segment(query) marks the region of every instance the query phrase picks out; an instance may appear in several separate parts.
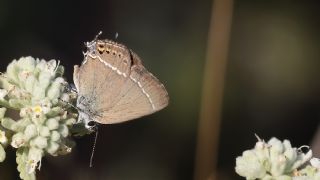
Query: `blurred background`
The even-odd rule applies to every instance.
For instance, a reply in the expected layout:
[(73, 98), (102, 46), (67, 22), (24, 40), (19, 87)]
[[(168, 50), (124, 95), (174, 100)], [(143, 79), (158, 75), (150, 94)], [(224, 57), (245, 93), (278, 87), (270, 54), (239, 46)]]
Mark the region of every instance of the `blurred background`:
[[(159, 1), (141, 0), (131, 1), (127, 0), (107, 1), (98, 0), (84, 1), (64, 1), (60, 0), (50, 1), (39, 0), (19, 1), (0, 0), (0, 70), (4, 72), (9, 62), (22, 56), (30, 56), (47, 59), (59, 59), (66, 69), (65, 74), (68, 81), (72, 82), (73, 65), (80, 64), (83, 59), (84, 42), (91, 41), (99, 31), (103, 31), (101, 38), (115, 39), (115, 34), (119, 34), (117, 41), (123, 43), (135, 51), (142, 59), (145, 66), (165, 84), (170, 96), (170, 105), (165, 109), (155, 114), (132, 121), (120, 124), (104, 126), (100, 128), (94, 160), (94, 168), (88, 168), (94, 136), (90, 135), (77, 139), (77, 145), (69, 156), (45, 157), (42, 163), (41, 171), (37, 173), (38, 179), (85, 180), (107, 179), (124, 180), (130, 179), (149, 180), (180, 180), (193, 179), (196, 169), (197, 134), (202, 129), (198, 126), (201, 112), (203, 96), (205, 72), (215, 68), (208, 65), (209, 60), (220, 62), (220, 59), (210, 59), (210, 52), (219, 52), (208, 47), (211, 29), (217, 28), (210, 22), (212, 18), (223, 23), (223, 16), (212, 17), (215, 9), (213, 0), (163, 0)], [(234, 2), (230, 11), (230, 32), (217, 32), (217, 36), (221, 33), (228, 37), (226, 43), (225, 64), (225, 71), (217, 75), (223, 80), (220, 88), (224, 91), (218, 96), (222, 99), (218, 113), (222, 116), (212, 120), (219, 122), (212, 129), (217, 134), (211, 139), (216, 148), (208, 158), (217, 164), (211, 167), (213, 172), (217, 168), (217, 180), (242, 179), (234, 173), (235, 159), (245, 150), (253, 147), (256, 141), (254, 132), (267, 141), (272, 135), (282, 139), (290, 139), (294, 147), (311, 143), (317, 130), (320, 114), (320, 60), (320, 14), (318, 1), (264, 1), (242, 0)], [(7, 148), (7, 158), (0, 166), (0, 179), (18, 179), (14, 150)], [(215, 112), (215, 107), (209, 107)]]

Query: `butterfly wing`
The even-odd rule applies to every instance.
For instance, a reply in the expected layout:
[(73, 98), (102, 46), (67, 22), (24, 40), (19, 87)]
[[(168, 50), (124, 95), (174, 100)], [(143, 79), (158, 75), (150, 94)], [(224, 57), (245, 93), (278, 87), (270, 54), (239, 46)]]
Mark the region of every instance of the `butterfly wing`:
[(132, 57), (133, 59), (132, 66), (130, 69), (130, 75), (124, 85), (119, 89), (120, 93), (115, 104), (112, 105), (112, 108), (106, 109), (102, 106), (100, 110), (98, 110), (102, 112), (102, 118), (98, 118), (100, 123), (107, 124), (113, 123), (117, 123), (129, 120), (134, 119), (153, 113), (162, 109), (168, 105), (169, 98), (166, 90), (156, 77), (146, 70), (142, 64), (138, 56), (132, 52)]
[(150, 73), (144, 68), (138, 56), (134, 53), (129, 51), (125, 46), (109, 41), (97, 41), (94, 48), (86, 54), (84, 63), (79, 67), (76, 66), (74, 72), (74, 81), (75, 85), (78, 90), (78, 97), (77, 106), (87, 112), (93, 120), (103, 124), (107, 124), (118, 123), (150, 114), (163, 108), (168, 104), (168, 95), (163, 85)]

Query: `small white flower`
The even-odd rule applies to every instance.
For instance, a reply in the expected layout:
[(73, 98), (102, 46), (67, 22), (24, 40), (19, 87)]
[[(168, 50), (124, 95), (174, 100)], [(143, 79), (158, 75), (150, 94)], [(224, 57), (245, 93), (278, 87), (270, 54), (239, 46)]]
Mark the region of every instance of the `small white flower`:
[(23, 107), (20, 111), (20, 116), (23, 117), (28, 117), (26, 116), (32, 114), (33, 111), (32, 108), (28, 107), (24, 108)]
[(59, 144), (55, 142), (51, 141), (50, 140), (49, 145), (46, 149), (46, 151), (52, 155), (56, 155), (56, 153), (59, 148)]
[(54, 76), (58, 67), (59, 67), (60, 61), (58, 60), (59, 61), (53, 60), (49, 60), (51, 61), (47, 62), (47, 68), (50, 73), (51, 71), (51, 75)]
[[(17, 161), (21, 179), (28, 179), (35, 176), (35, 169), (41, 166), (41, 158), (47, 153), (54, 155), (66, 154), (70, 152), (74, 142), (70, 137), (70, 133), (71, 125), (75, 123), (74, 116), (67, 112), (71, 106), (69, 103), (76, 99), (76, 96), (73, 97), (67, 94), (63, 94), (67, 83), (62, 76), (63, 74), (63, 67), (59, 65), (59, 61), (52, 60), (48, 62), (44, 60), (30, 57), (23, 57), (18, 60), (14, 60), (7, 68), (7, 72), (0, 76), (0, 101), (6, 103), (9, 109), (20, 110), (20, 119), (13, 119), (5, 117), (6, 108), (0, 108), (0, 118), (3, 126), (10, 131), (10, 137), (7, 131), (0, 131), (0, 151), (3, 144), (10, 142), (12, 147), (17, 148)], [(4, 154), (0, 152), (0, 161)], [(61, 99), (68, 104), (61, 104)], [(10, 138), (8, 140), (6, 135)]]
[(0, 143), (4, 145), (7, 144), (8, 140), (5, 134), (5, 131), (0, 130)]
[(46, 99), (42, 101), (41, 100), (40, 105), (44, 114), (47, 114), (51, 109), (52, 105), (48, 99)]
[(4, 100), (4, 98), (8, 93), (8, 91), (4, 89), (0, 89), (0, 100)]
[[(258, 138), (255, 148), (250, 150), (245, 151), (241, 156), (236, 158), (236, 171), (239, 175), (244, 177), (248, 179), (258, 179), (269, 180), (273, 179), (280, 180), (293, 179), (287, 174), (291, 174), (294, 176), (299, 176), (299, 170), (302, 166), (306, 162), (312, 157), (312, 152), (308, 147), (308, 151), (305, 153), (301, 151), (301, 148), (307, 147), (305, 146), (298, 148), (292, 147), (290, 142), (287, 140), (281, 141), (275, 138), (271, 138), (267, 143)], [(313, 164), (320, 167), (320, 161), (313, 160)]]
[(54, 76), (58, 67), (60, 63), (60, 61), (57, 62), (56, 60), (52, 60), (48, 61), (48, 62), (42, 59), (41, 60), (37, 59), (38, 65), (37, 63), (37, 68), (41, 69), (42, 71), (50, 73), (53, 77)]
[(40, 125), (43, 124), (46, 119), (46, 117), (44, 113), (43, 108), (41, 106), (37, 105), (38, 106), (34, 106), (32, 109), (32, 120), (36, 125)]
[(60, 133), (56, 131), (51, 131), (51, 141), (59, 141), (61, 137)]
[(46, 125), (50, 130), (54, 130), (59, 128), (59, 123), (55, 118), (51, 118), (46, 121)]
[(12, 137), (12, 139), (11, 146), (15, 148), (18, 148), (24, 145), (26, 141), (24, 138), (24, 135), (22, 133), (18, 133), (16, 134)]
[(266, 174), (266, 170), (261, 162), (260, 162), (258, 158), (253, 150), (248, 150), (243, 152), (242, 156), (236, 158), (236, 165), (235, 169), (237, 173), (241, 176), (245, 177), (249, 179), (263, 178)]
[(50, 136), (50, 129), (48, 127), (44, 126), (40, 126), (39, 131), (41, 136), (46, 137)]
[(19, 73), (19, 77), (21, 81), (26, 81), (29, 76), (32, 75), (32, 72), (25, 70), (24, 70)]
[(27, 126), (26, 127), (24, 131), (24, 134), (27, 140), (28, 138), (28, 140), (34, 137), (38, 134), (38, 131), (36, 125), (32, 124), (30, 124)]
[(67, 137), (69, 133), (69, 130), (67, 126), (65, 125), (59, 125), (59, 126), (58, 130), (60, 134), (64, 137)]
[(34, 172), (37, 166), (38, 166), (38, 169), (42, 168), (41, 167), (41, 160), (43, 155), (43, 151), (41, 149), (35, 148), (30, 148), (28, 155), (28, 158), (26, 166), (27, 170), (28, 173), (30, 174)]
[(33, 57), (29, 56), (25, 57), (22, 57), (19, 59), (17, 64), (22, 71), (26, 71), (31, 72), (34, 70), (35, 66), (35, 59)]
[(38, 105), (38, 106), (33, 107), (33, 112), (36, 114), (41, 114), (43, 110), (41, 106)]
[(7, 109), (3, 107), (1, 107), (0, 110), (0, 119), (2, 119), (5, 115)]
[(47, 138), (40, 136), (38, 136), (30, 142), (31, 144), (41, 149), (45, 148), (49, 145), (48, 144)]

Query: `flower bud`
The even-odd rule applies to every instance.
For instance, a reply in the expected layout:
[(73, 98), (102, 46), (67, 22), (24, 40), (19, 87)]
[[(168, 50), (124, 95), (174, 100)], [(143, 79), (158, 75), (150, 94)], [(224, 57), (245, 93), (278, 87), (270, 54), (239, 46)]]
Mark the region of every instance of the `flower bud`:
[(60, 125), (58, 129), (59, 132), (63, 137), (67, 137), (69, 133), (69, 130), (67, 126), (65, 125)]
[(50, 139), (51, 141), (55, 141), (55, 142), (60, 140), (61, 135), (60, 134), (60, 133), (56, 131), (52, 131), (51, 134)]
[(54, 130), (59, 128), (59, 123), (55, 118), (51, 118), (46, 121), (46, 125), (50, 130)]
[(23, 133), (19, 132), (20, 133), (15, 133), (17, 134), (13, 135), (12, 139), (11, 146), (15, 148), (18, 148), (24, 145), (26, 141)]
[(40, 129), (40, 135), (43, 137), (49, 137), (50, 135), (50, 129), (49, 128), (45, 126), (41, 126)]
[(24, 137), (25, 135), (26, 139), (30, 139), (36, 136), (38, 132), (36, 126), (33, 124), (31, 124), (27, 126), (24, 132)]
[(41, 136), (37, 136), (33, 141), (32, 139), (32, 144), (33, 144), (40, 149), (43, 149), (47, 147), (48, 146), (47, 139), (47, 138)]
[(59, 148), (59, 144), (55, 142), (51, 141), (50, 140), (48, 147), (46, 149), (47, 152), (52, 155), (56, 155), (56, 153)]

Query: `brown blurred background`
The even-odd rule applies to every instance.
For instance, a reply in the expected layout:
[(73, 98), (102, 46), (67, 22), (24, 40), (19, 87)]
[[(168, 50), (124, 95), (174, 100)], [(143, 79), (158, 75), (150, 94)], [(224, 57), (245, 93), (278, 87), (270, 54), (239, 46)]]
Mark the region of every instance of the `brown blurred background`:
[[(157, 76), (165, 85), (171, 98), (169, 107), (155, 114), (131, 122), (101, 127), (97, 145), (93, 168), (89, 168), (89, 160), (93, 142), (93, 135), (77, 139), (77, 145), (72, 154), (65, 156), (44, 158), (41, 170), (38, 174), (38, 179), (85, 180), (128, 180), (180, 180), (193, 179), (194, 176), (198, 126), (204, 75), (205, 65), (207, 55), (212, 49), (207, 48), (210, 25), (213, 6), (212, 0), (166, 0), (156, 1), (152, 0), (82, 1), (66, 1), (60, 0), (50, 1), (38, 0), (20, 1), (0, 0), (0, 70), (4, 71), (9, 62), (22, 56), (31, 56), (47, 59), (59, 59), (65, 67), (67, 80), (72, 83), (73, 65), (80, 64), (83, 58), (84, 42), (89, 41), (102, 29), (102, 38), (114, 39), (116, 33), (120, 34), (116, 41), (122, 42), (139, 54), (147, 68)], [(232, 12), (231, 30), (228, 34), (229, 38), (224, 86), (220, 127), (218, 132), (217, 170), (219, 179), (242, 179), (234, 173), (235, 158), (245, 150), (253, 147), (255, 141), (254, 132), (266, 140), (273, 136), (290, 139), (295, 147), (310, 143), (317, 129), (320, 116), (320, 59), (320, 14), (318, 1), (265, 1), (243, 0), (234, 2)], [(0, 166), (0, 179), (17, 179), (15, 155), (11, 148), (7, 148), (7, 158)]]

